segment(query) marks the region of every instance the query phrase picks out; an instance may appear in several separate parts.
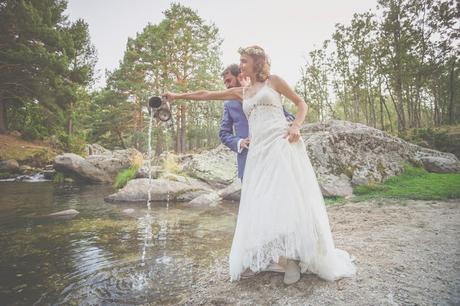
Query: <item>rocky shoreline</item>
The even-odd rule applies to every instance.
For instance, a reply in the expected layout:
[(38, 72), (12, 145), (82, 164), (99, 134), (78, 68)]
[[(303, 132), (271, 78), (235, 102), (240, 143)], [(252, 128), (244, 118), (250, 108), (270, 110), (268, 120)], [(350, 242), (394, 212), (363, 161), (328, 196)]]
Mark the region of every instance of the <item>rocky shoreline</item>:
[[(132, 149), (110, 151), (97, 144), (87, 146), (87, 158), (70, 153), (57, 155), (47, 168), (39, 171), (49, 178), (57, 171), (82, 183), (113, 183), (117, 174), (122, 170), (134, 167), (138, 169), (135, 179), (131, 180), (124, 188), (106, 198), (108, 202), (132, 202), (147, 201), (150, 189), (152, 202), (170, 200), (188, 202), (194, 206), (216, 206), (222, 199), (239, 200), (240, 184), (236, 176), (235, 153), (221, 145), (216, 148), (199, 154), (179, 156), (165, 155), (150, 162), (154, 165), (152, 173), (153, 178), (150, 186), (147, 178), (149, 170), (145, 158), (139, 151)], [(422, 167), (431, 172), (450, 173), (460, 171), (460, 162), (455, 155), (421, 147), (410, 143), (379, 130), (360, 124), (337, 120), (330, 120), (324, 123), (315, 123), (303, 125), (301, 132), (311, 162), (315, 170), (319, 184), (324, 196), (351, 197), (355, 185), (369, 185), (382, 182), (389, 178), (402, 172), (405, 164), (409, 164)], [(2, 160), (0, 164), (0, 173), (9, 172), (20, 178), (21, 173), (19, 163), (13, 160)], [(162, 162), (172, 156), (175, 165), (172, 171)]]

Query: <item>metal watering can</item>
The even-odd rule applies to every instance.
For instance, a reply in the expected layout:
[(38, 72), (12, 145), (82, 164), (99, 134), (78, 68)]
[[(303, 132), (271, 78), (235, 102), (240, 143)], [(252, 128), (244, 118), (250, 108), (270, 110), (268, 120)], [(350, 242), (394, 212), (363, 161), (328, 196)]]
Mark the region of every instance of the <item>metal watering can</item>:
[(151, 108), (154, 113), (154, 117), (163, 122), (169, 121), (172, 117), (169, 102), (163, 97), (154, 96), (149, 99), (149, 113)]

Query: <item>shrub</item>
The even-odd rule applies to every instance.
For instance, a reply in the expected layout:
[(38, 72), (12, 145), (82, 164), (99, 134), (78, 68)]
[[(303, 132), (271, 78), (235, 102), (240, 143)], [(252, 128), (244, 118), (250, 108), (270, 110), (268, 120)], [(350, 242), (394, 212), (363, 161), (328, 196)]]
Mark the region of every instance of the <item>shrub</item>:
[(115, 180), (114, 185), (115, 188), (119, 189), (125, 186), (129, 180), (133, 179), (135, 177), (138, 170), (138, 166), (134, 166), (127, 169), (125, 169), (118, 173)]

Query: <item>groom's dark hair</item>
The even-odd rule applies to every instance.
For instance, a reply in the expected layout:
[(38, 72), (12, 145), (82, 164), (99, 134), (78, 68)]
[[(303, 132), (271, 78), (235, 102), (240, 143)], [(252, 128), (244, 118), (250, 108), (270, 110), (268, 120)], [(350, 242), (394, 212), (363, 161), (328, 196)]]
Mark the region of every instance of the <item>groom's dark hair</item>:
[(237, 77), (240, 73), (240, 69), (238, 65), (239, 64), (231, 64), (222, 72), (221, 77), (224, 77), (229, 71), (233, 76)]

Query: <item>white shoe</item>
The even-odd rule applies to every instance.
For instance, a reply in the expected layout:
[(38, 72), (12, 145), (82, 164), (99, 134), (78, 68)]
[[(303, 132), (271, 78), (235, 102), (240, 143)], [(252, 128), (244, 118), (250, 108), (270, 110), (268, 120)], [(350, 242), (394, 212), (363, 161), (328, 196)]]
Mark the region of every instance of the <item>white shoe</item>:
[(292, 260), (288, 260), (284, 277), (284, 282), (286, 285), (290, 285), (295, 283), (296, 282), (300, 279), (300, 268), (298, 264), (294, 261)]
[(246, 279), (254, 276), (258, 273), (252, 271), (252, 270), (248, 268), (249, 269), (247, 269), (243, 272), (240, 274), (240, 278), (242, 279)]
[(272, 263), (268, 265), (266, 269), (262, 270), (265, 271), (275, 272), (284, 273), (286, 271), (285, 267), (277, 263)]

